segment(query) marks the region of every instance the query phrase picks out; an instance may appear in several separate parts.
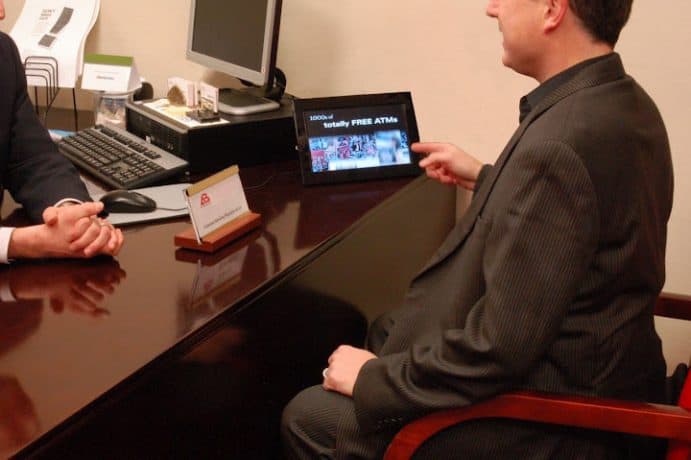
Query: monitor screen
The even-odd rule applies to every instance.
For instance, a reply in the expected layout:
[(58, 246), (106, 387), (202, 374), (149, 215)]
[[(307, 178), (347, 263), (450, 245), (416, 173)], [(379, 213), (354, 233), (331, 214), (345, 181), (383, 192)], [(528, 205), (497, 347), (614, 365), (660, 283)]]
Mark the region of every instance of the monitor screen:
[(272, 76), (277, 44), (281, 0), (193, 0), (191, 8), (187, 52), (187, 58), (213, 69), (250, 82), (256, 85), (265, 85)]
[(294, 100), (294, 117), (302, 178), (304, 184), (309, 185), (390, 178), (420, 175), (421, 169), (417, 166), (421, 158), (410, 148), (419, 138), (411, 94), (407, 92), (368, 94)]
[(405, 105), (387, 105), (362, 108), (349, 108), (314, 111), (308, 111), (304, 113), (312, 171), (313, 173), (368, 168), (385, 167), (411, 164)]

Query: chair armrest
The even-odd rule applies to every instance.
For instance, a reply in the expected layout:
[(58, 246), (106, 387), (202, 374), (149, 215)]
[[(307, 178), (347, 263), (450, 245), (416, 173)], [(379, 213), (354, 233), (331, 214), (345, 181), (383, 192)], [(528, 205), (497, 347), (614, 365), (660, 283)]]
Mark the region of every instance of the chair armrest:
[(691, 296), (667, 293), (661, 293), (657, 300), (655, 307), (654, 314), (660, 316), (691, 321)]
[(384, 457), (385, 460), (397, 460), (410, 458), (420, 445), (440, 431), (451, 426), (470, 420), (486, 418), (504, 418), (570, 426), (679, 440), (685, 442), (691, 442), (691, 412), (676, 406), (661, 405), (645, 403), (584, 397), (577, 397), (530, 392), (519, 392), (500, 395), (492, 399), (462, 408), (437, 412), (413, 421), (402, 428), (391, 442)]

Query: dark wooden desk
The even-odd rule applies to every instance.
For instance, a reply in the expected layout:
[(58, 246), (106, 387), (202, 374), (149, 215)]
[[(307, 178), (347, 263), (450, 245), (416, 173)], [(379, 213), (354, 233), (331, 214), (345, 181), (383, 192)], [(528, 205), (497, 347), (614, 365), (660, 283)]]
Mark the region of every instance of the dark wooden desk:
[[(409, 281), (454, 224), (455, 192), (422, 178), (310, 188), (301, 186), (296, 162), (243, 169), (241, 175), (251, 208), (263, 215), (263, 227), (217, 255), (201, 255), (172, 247), (173, 235), (189, 224), (184, 220), (127, 228), (125, 246), (117, 260), (22, 263), (0, 268), (0, 282), (28, 287), (27, 299), (0, 303), (0, 456), (60, 458), (275, 458), (279, 447), (278, 428), (282, 406), (301, 388), (321, 381), (320, 372), (330, 352), (339, 343), (361, 344), (369, 320), (398, 304)], [(96, 294), (97, 288), (111, 285), (112, 292)]]

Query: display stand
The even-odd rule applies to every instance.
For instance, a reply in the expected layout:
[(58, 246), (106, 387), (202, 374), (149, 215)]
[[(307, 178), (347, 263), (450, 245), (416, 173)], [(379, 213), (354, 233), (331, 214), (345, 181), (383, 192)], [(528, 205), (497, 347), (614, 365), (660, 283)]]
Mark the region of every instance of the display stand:
[[(40, 80), (44, 83), (45, 91), (45, 110), (42, 117), (44, 126), (46, 126), (48, 113), (54, 102), (59, 92), (59, 75), (58, 62), (53, 56), (28, 56), (24, 62), (24, 68), (27, 79), (31, 78)], [(76, 89), (72, 88), (73, 111), (75, 124), (75, 131), (78, 131), (78, 116), (76, 104)], [(33, 85), (34, 89), (34, 100), (36, 113), (41, 119), (38, 89), (39, 85)]]
[(194, 228), (191, 226), (187, 229), (175, 235), (174, 242), (176, 246), (188, 249), (211, 253), (215, 252), (232, 241), (238, 238), (260, 226), (261, 222), (261, 215), (253, 212), (249, 212), (207, 235), (202, 240), (201, 245), (196, 238)]
[(261, 234), (260, 232), (250, 232), (245, 235), (239, 237), (221, 249), (213, 253), (208, 253), (196, 250), (190, 250), (186, 248), (180, 247), (175, 251), (175, 260), (188, 263), (199, 264), (204, 267), (212, 267), (223, 261), (230, 255), (248, 246), (258, 240)]

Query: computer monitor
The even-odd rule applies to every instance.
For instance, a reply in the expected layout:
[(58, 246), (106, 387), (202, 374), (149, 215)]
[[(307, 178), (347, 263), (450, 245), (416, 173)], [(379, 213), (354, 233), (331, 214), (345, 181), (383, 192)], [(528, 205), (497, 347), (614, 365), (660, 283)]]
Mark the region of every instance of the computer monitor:
[(219, 102), (219, 110), (239, 115), (278, 108), (280, 104), (267, 98), (270, 93), (274, 83), (275, 68), (282, 0), (192, 0), (189, 25), (188, 42), (186, 53), (188, 59), (212, 69), (232, 76), (260, 87), (253, 90), (223, 90)]

